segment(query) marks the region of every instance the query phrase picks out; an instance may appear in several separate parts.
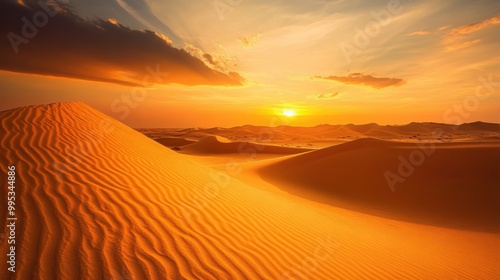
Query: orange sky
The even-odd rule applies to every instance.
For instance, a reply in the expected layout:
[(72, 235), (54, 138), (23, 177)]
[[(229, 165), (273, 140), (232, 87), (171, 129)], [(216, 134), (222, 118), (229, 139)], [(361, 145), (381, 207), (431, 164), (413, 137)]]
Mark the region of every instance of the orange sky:
[[(418, 121), (457, 123), (479, 121), (500, 122), (500, 58), (497, 53), (500, 45), (500, 2), (447, 1), (443, 4), (432, 1), (244, 1), (143, 1), (89, 1), (77, 0), (70, 2), (75, 14), (64, 7), (48, 6), (46, 10), (35, 1), (9, 1), (2, 3), (0, 58), (0, 110), (27, 105), (66, 101), (82, 101), (134, 127), (160, 127), (231, 126), (247, 124), (268, 125), (286, 124), (307, 126), (325, 123), (361, 123), (400, 124)], [(53, 12), (30, 39), (23, 35), (23, 16), (29, 19), (38, 11)], [(286, 109), (294, 111), (295, 116), (287, 117), (283, 113)], [(78, 18), (99, 17), (103, 20), (84, 21)]]

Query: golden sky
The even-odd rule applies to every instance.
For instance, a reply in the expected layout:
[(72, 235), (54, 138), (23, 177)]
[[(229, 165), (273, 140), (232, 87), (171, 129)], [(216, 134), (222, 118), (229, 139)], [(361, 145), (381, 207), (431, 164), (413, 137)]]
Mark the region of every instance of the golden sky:
[[(1, 110), (27, 105), (66, 101), (82, 101), (134, 127), (172, 127), (256, 125), (303, 125), (360, 123), (401, 124), (417, 121), (456, 123), (479, 121), (500, 122), (500, 55), (500, 1), (413, 1), (405, 0), (371, 1), (365, 0), (343, 1), (314, 0), (310, 1), (236, 0), (194, 1), (124, 0), (112, 1), (74, 0), (65, 5), (52, 1), (41, 2), (28, 0), (7, 0), (1, 3), (0, 82)], [(274, 115), (280, 116), (278, 124)]]

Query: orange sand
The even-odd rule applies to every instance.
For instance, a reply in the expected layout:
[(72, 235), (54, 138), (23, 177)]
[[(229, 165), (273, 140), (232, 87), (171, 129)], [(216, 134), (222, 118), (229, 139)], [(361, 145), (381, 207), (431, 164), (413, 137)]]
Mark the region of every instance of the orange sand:
[[(499, 279), (500, 239), (498, 233), (476, 232), (397, 221), (330, 206), (321, 206), (281, 191), (289, 187), (288, 177), (281, 178), (283, 184), (274, 189), (268, 189), (241, 182), (236, 168), (245, 168), (245, 164), (218, 166), (215, 170), (167, 148), (136, 131), (80, 103), (65, 103), (40, 106), (25, 107), (0, 113), (0, 159), (4, 181), (7, 165), (15, 165), (17, 170), (17, 266), (16, 279)], [(326, 172), (337, 172), (329, 166), (321, 166), (321, 161), (307, 161), (319, 151), (275, 161), (272, 165), (272, 172), (312, 172), (313, 168), (320, 168)], [(365, 176), (359, 165), (345, 165), (347, 175)], [(1, 262), (5, 265), (7, 242), (0, 242)], [(15, 279), (2, 265), (0, 279)], [(338, 149), (346, 149), (345, 153), (354, 153), (360, 148), (340, 145)], [(6, 206), (6, 187), (0, 189), (1, 205)], [(325, 159), (339, 165), (332, 156), (339, 151), (332, 151)], [(267, 184), (255, 172), (254, 183)], [(6, 221), (6, 211), (0, 211), (0, 220)], [(492, 186), (480, 186), (486, 192)], [(298, 164), (312, 164), (301, 168)]]

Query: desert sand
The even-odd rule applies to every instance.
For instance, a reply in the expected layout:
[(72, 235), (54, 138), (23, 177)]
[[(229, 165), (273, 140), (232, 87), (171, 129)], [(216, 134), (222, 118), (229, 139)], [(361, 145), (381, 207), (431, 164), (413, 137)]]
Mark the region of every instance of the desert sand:
[[(498, 166), (500, 162), (499, 126), (480, 123), (459, 126), (414, 123), (407, 126), (352, 125), (305, 128), (280, 127), (271, 129), (272, 137), (258, 138), (262, 127), (249, 126), (235, 128), (147, 130), (135, 130), (81, 103), (58, 103), (48, 105), (24, 107), (0, 113), (0, 160), (4, 176), (6, 165), (16, 165), (17, 261), (16, 279), (500, 279), (500, 238), (498, 213), (500, 201)], [(435, 143), (434, 152), (402, 183), (396, 184), (393, 192), (384, 179), (384, 171), (398, 172), (399, 156), (407, 157), (419, 144)], [(7, 242), (0, 242), (2, 264), (6, 262)], [(241, 158), (240, 145), (248, 146), (251, 157)], [(0, 273), (0, 279), (14, 279), (5, 268)], [(6, 205), (6, 188), (1, 188), (2, 205)], [(432, 132), (439, 127), (446, 133), (437, 137)], [(269, 155), (263, 159), (253, 156), (261, 152)], [(6, 211), (0, 211), (0, 219), (6, 221)]]

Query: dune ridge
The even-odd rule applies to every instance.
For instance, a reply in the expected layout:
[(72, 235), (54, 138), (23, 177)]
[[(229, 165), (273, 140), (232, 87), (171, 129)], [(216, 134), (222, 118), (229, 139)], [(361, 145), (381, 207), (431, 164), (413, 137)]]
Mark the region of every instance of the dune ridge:
[[(433, 241), (426, 243), (426, 250), (415, 250), (414, 244), (408, 240), (412, 235), (402, 236), (357, 219), (355, 214), (332, 213), (327, 215), (289, 199), (251, 187), (206, 167), (193, 162), (113, 119), (81, 103), (57, 103), (49, 105), (26, 107), (0, 112), (0, 163), (16, 166), (17, 174), (16, 200), (18, 204), (17, 253), (17, 271), (14, 275), (4, 269), (0, 272), (1, 279), (303, 279), (390, 278), (423, 279), (453, 277), (492, 279), (499, 276), (495, 246), (486, 246), (481, 254), (468, 254), (469, 243), (461, 242), (442, 251)], [(4, 265), (8, 243), (0, 242), (1, 261)], [(494, 244), (495, 236), (484, 234), (480, 238)], [(1, 188), (2, 205), (6, 205), (6, 188)], [(6, 220), (5, 211), (0, 211), (0, 219)], [(469, 261), (464, 263), (460, 257), (465, 255)], [(380, 235), (387, 235), (385, 239), (376, 238)], [(2, 165), (2, 179), (6, 168)]]

